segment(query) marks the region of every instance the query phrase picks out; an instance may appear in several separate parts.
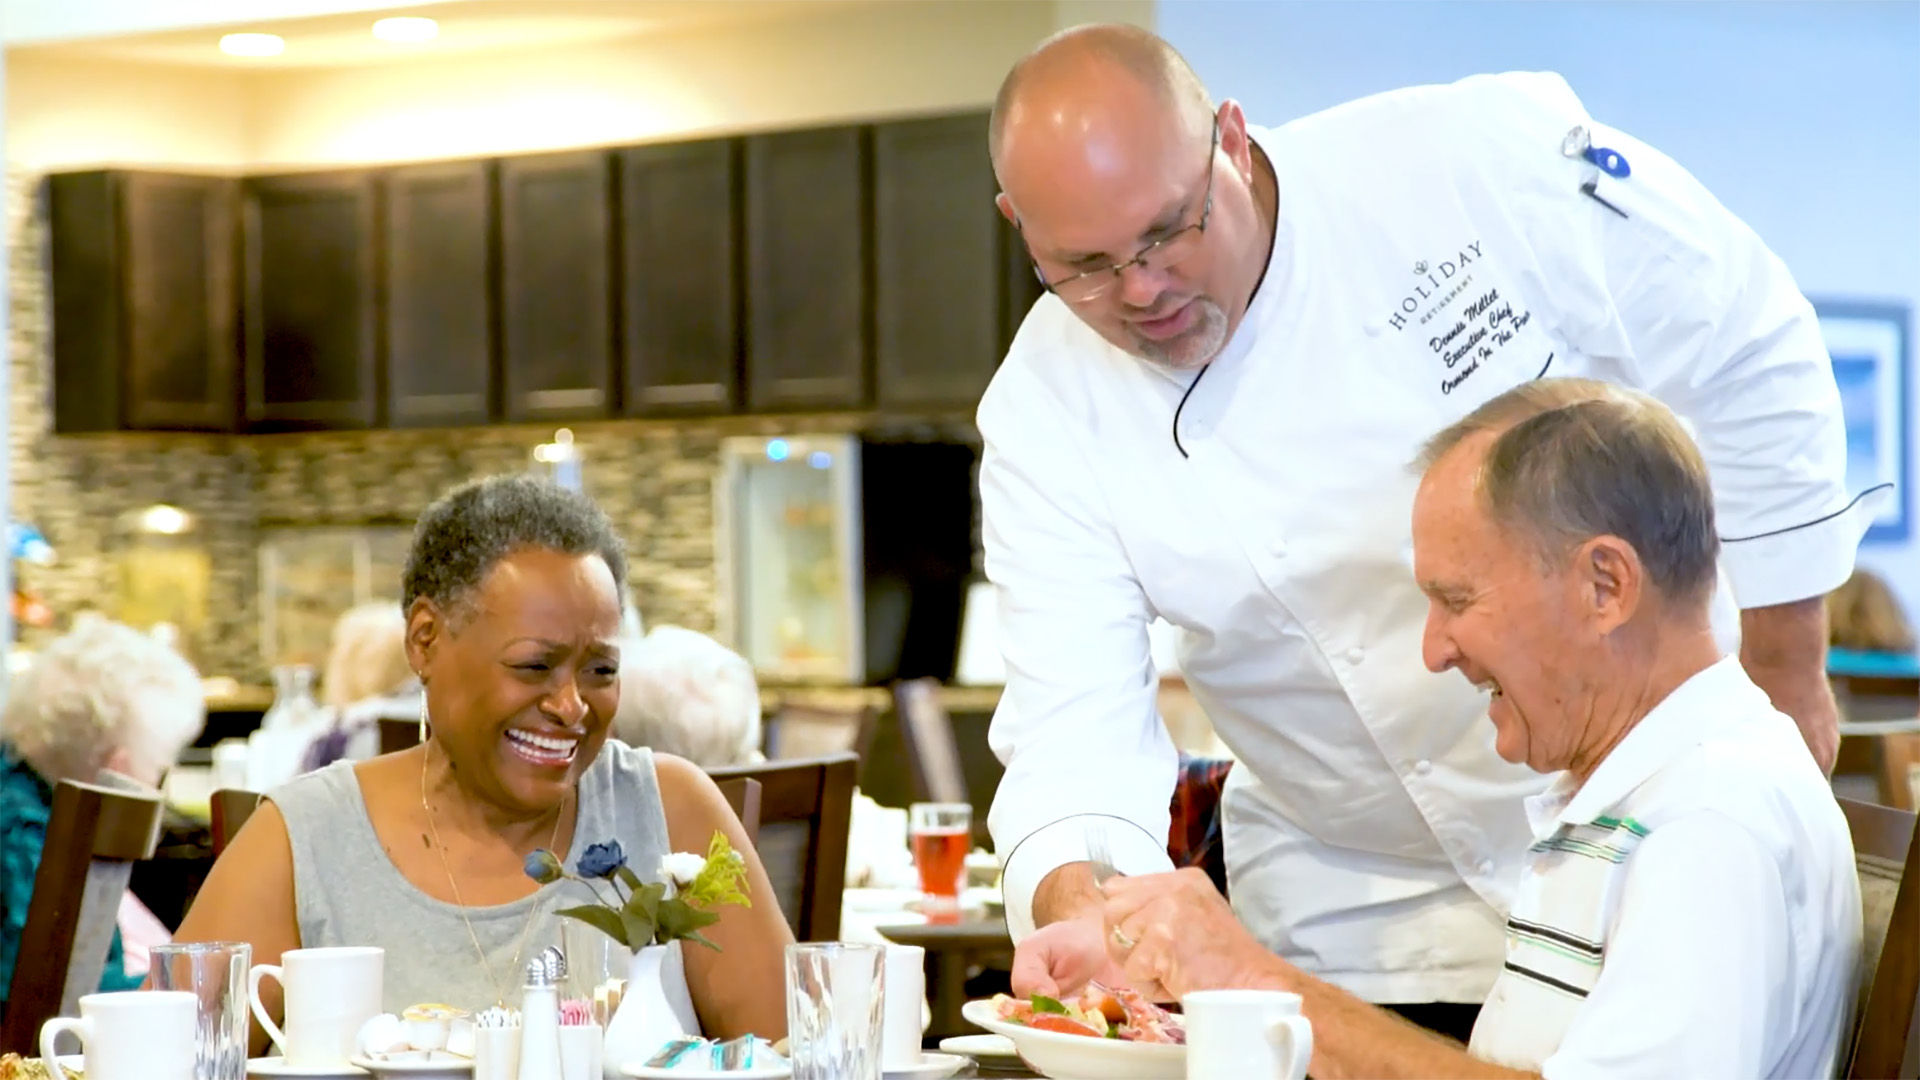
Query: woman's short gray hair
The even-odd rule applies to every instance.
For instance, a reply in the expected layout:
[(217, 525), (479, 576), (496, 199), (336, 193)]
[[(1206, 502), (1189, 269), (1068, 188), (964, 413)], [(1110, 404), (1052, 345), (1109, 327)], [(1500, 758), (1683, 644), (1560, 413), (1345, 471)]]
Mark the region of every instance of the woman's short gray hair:
[(403, 576), (401, 606), (404, 612), (423, 595), (448, 612), (460, 610), (499, 561), (519, 551), (539, 548), (574, 556), (598, 555), (611, 570), (617, 595), (624, 595), (627, 574), (624, 547), (604, 512), (587, 497), (530, 474), (506, 474), (471, 482), (453, 489), (434, 502), (418, 520)]
[(751, 665), (743, 657), (702, 633), (676, 626), (659, 625), (640, 640), (622, 643), (620, 704), (613, 723), (615, 735), (626, 743), (680, 756), (706, 769), (747, 762), (760, 747), (762, 725), (759, 691)]
[(142, 779), (170, 768), (183, 748), (199, 735), (205, 724), (205, 697), (198, 675), (185, 659), (166, 645), (123, 624), (94, 616), (82, 621), (38, 653), (26, 670), (14, 679), (1, 722), (6, 740), (49, 783), (70, 779), (91, 782), (116, 750), (124, 750)]

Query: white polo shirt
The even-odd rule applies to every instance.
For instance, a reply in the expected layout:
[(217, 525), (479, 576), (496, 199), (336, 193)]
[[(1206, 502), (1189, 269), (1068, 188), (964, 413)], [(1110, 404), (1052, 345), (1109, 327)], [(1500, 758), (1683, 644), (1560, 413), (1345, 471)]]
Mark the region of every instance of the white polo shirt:
[(1861, 909), (1849, 827), (1791, 719), (1775, 710), (1732, 657), (1697, 673), (1654, 708), (1577, 788), (1566, 774), (1526, 805), (1536, 835), (1506, 928), (1506, 961), (1474, 1029), (1469, 1049), (1477, 1058), (1559, 1079), (1592, 1077), (1832, 1077), (1850, 1012), (1861, 937)]

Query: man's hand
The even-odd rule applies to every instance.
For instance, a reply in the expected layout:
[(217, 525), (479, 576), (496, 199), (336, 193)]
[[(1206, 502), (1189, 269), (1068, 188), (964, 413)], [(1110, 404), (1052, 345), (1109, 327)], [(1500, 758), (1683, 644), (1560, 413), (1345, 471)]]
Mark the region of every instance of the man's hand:
[(1828, 625), (1824, 597), (1816, 597), (1790, 603), (1742, 610), (1741, 662), (1749, 677), (1769, 696), (1775, 708), (1794, 719), (1822, 771), (1832, 773), (1838, 749), (1838, 710), (1826, 672)]
[(1016, 949), (1011, 979), (1013, 994), (1022, 997), (1037, 993), (1056, 998), (1072, 996), (1093, 979), (1114, 987), (1128, 984), (1121, 967), (1110, 958), (1107, 950), (1105, 925), (1096, 914), (1050, 923), (1021, 941)]
[(1290, 989), (1287, 976), (1298, 972), (1270, 953), (1244, 928), (1203, 870), (1188, 867), (1172, 873), (1111, 879), (1106, 886), (1105, 943), (1131, 985), (1153, 1000), (1172, 1001), (1193, 990), (1232, 988)]

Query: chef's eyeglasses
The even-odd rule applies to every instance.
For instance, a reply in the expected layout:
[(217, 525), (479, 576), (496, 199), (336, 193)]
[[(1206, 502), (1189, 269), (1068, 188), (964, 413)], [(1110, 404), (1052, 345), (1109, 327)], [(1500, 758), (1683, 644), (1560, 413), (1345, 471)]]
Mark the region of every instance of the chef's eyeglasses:
[(1044, 287), (1067, 303), (1082, 304), (1095, 300), (1121, 282), (1126, 272), (1136, 266), (1155, 273), (1164, 272), (1185, 261), (1199, 250), (1209, 220), (1219, 134), (1219, 121), (1215, 116), (1208, 157), (1208, 176), (1200, 219), (1148, 245), (1127, 261), (1049, 281), (1036, 263), (1033, 271)]

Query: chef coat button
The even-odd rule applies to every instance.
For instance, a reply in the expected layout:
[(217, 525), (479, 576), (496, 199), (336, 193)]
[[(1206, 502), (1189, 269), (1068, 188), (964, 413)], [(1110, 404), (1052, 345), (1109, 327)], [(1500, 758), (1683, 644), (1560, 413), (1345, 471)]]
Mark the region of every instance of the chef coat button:
[(1375, 321), (1369, 321), (1364, 326), (1364, 331), (1368, 337), (1378, 337), (1382, 331), (1382, 324)]
[(1414, 764), (1413, 771), (1418, 775), (1424, 777), (1432, 773), (1432, 765), (1430, 761), (1426, 759), (1421, 759)]
[(1484, 877), (1491, 875), (1495, 867), (1493, 860), (1489, 859), (1483, 859), (1478, 864), (1476, 868), (1478, 874)]
[(1583, 126), (1574, 126), (1563, 139), (1562, 150), (1563, 155), (1570, 158), (1577, 158), (1582, 157), (1591, 145), (1591, 140), (1587, 129)]
[(1271, 541), (1269, 550), (1271, 555), (1276, 558), (1284, 558), (1287, 554), (1288, 549), (1285, 541), (1280, 539), (1275, 539)]
[(1345, 658), (1348, 663), (1356, 665), (1361, 662), (1365, 654), (1363, 649), (1357, 646), (1347, 650), (1345, 654)]

